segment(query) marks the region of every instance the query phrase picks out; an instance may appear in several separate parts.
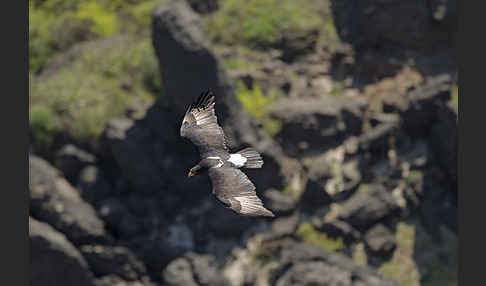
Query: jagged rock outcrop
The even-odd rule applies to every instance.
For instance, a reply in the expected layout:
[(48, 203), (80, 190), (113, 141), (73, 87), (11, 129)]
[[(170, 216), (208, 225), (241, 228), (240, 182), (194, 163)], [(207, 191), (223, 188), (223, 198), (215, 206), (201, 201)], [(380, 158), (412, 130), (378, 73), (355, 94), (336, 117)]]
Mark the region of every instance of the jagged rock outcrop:
[(219, 8), (219, 0), (187, 0), (187, 1), (191, 7), (192, 8), (197, 12), (203, 14), (205, 14), (213, 12)]
[(99, 277), (113, 274), (118, 276), (127, 281), (133, 281), (142, 279), (146, 275), (146, 270), (144, 264), (140, 261), (137, 258), (128, 248), (119, 246), (114, 247), (98, 245), (83, 245), (80, 249), (81, 252), (94, 274)]
[(96, 242), (106, 242), (110, 240), (110, 236), (105, 232), (104, 223), (97, 215), (93, 207), (81, 198), (79, 194), (61, 175), (58, 170), (52, 167), (49, 163), (33, 154), (29, 154), (29, 179), (30, 201), (30, 214), (35, 218), (46, 222), (67, 236), (69, 240), (78, 245), (80, 244)]
[(271, 271), (269, 284), (283, 286), (288, 285), (357, 285), (399, 285), (392, 281), (381, 276), (369, 268), (356, 265), (351, 259), (339, 254), (325, 252), (308, 245), (295, 243), (291, 243), (282, 249), (277, 267)]
[[(291, 169), (298, 169), (299, 165), (294, 161), (286, 157), (282, 152), (280, 146), (274, 143), (256, 124), (248, 113), (243, 109), (241, 104), (236, 97), (234, 88), (219, 59), (215, 56), (211, 46), (204, 34), (199, 16), (193, 12), (185, 1), (174, 1), (170, 0), (157, 7), (153, 14), (153, 42), (160, 64), (164, 90), (172, 109), (176, 112), (172, 119), (173, 127), (178, 131), (180, 127), (180, 121), (186, 109), (201, 92), (208, 89), (213, 90), (217, 98), (216, 103), (216, 108), (218, 115), (218, 120), (225, 132), (229, 146), (235, 148), (251, 145), (279, 164), (271, 168), (267, 168), (267, 172), (271, 172), (273, 178), (277, 177), (281, 180), (287, 180)], [(186, 80), (191, 79), (190, 85)]]
[(228, 285), (225, 280), (221, 277), (214, 258), (210, 255), (204, 255), (193, 253), (189, 253), (182, 257), (174, 260), (163, 270), (162, 274), (163, 280), (167, 285), (174, 286), (188, 286), (195, 285), (193, 286), (206, 285), (213, 285), (217, 286)]
[(364, 109), (364, 102), (357, 99), (349, 99), (331, 96), (324, 96), (326, 97), (305, 99), (299, 98), (289, 98), (283, 99), (270, 108), (270, 116), (274, 119), (282, 122), (282, 128), (280, 132), (276, 134), (276, 140), (281, 144), (284, 151), (289, 155), (294, 157), (311, 152), (315, 154), (337, 146), (348, 136), (360, 134), (362, 126), (362, 117)]
[(364, 239), (365, 239), (366, 246), (369, 251), (375, 255), (378, 255), (387, 258), (392, 254), (396, 247), (396, 243), (394, 234), (385, 226), (382, 224), (377, 224), (366, 232)]
[(91, 154), (83, 150), (82, 150), (71, 144), (67, 144), (56, 153), (55, 164), (56, 168), (62, 171), (67, 180), (72, 184), (75, 185), (77, 184), (77, 180), (80, 173), (83, 168), (89, 165), (95, 165), (95, 157)]
[(370, 185), (368, 189), (357, 192), (357, 193), (342, 204), (338, 217), (341, 220), (347, 222), (354, 227), (360, 230), (366, 230), (374, 224), (398, 212), (399, 211), (399, 207), (391, 193), (387, 191), (387, 189), (381, 185)]
[(88, 264), (81, 254), (71, 242), (64, 235), (45, 223), (29, 217), (30, 264), (30, 283), (34, 286), (76, 285), (83, 286), (95, 285), (93, 281), (94, 277), (89, 268)]

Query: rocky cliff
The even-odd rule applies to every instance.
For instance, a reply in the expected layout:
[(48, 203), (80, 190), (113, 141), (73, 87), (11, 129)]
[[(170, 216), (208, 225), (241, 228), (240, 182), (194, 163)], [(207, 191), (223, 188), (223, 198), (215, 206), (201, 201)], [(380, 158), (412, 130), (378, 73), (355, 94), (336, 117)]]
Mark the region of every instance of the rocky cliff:
[[(135, 102), (130, 112), (107, 121), (98, 137), (89, 140), (81, 139), (68, 132), (59, 132), (49, 146), (33, 144), (29, 157), (31, 285), (438, 285), (457, 285), (457, 94), (457, 71), (453, 55), (455, 34), (455, 1), (332, 1), (321, 17), (332, 17), (338, 38), (332, 44), (310, 32), (302, 35), (289, 32), (274, 45), (262, 44), (250, 52), (207, 35), (204, 22), (226, 7), (218, 1), (182, 1), (166, 0), (152, 9), (151, 37), (160, 70), (160, 85), (163, 95), (151, 103)], [(264, 203), (277, 215), (274, 219), (241, 217), (219, 205), (210, 194), (211, 187), (208, 177), (186, 178), (187, 171), (199, 159), (195, 147), (178, 136), (180, 123), (188, 104), (204, 89), (212, 89), (216, 94), (218, 118), (226, 133), (232, 150), (251, 145), (262, 153), (265, 163), (262, 169), (247, 171)], [(70, 65), (69, 54), (83, 53), (83, 47), (75, 46), (39, 77), (53, 77), (61, 66)], [(102, 43), (96, 39), (89, 42), (93, 47), (118, 45), (127, 40), (117, 39)]]

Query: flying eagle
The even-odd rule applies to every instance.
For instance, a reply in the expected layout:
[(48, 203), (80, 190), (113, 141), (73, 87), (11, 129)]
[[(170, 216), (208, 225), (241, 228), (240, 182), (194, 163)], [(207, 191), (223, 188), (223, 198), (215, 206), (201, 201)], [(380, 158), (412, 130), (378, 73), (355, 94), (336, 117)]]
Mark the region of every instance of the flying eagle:
[(264, 207), (261, 201), (256, 194), (254, 185), (244, 173), (239, 168), (261, 168), (263, 164), (263, 160), (258, 152), (252, 148), (245, 148), (233, 154), (230, 153), (226, 145), (223, 129), (218, 125), (214, 107), (215, 103), (214, 96), (210, 91), (202, 92), (199, 97), (188, 109), (184, 117), (180, 131), (181, 136), (188, 139), (197, 146), (201, 157), (200, 161), (197, 165), (190, 169), (188, 176), (190, 177), (207, 171), (212, 182), (212, 191), (219, 201), (236, 212), (244, 215), (253, 216), (267, 216), (274, 217), (273, 213)]

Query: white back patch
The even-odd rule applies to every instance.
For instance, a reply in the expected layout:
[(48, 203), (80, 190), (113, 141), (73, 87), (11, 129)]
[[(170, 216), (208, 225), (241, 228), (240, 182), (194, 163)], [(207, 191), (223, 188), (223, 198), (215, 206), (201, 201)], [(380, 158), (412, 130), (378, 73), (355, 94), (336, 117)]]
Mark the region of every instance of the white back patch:
[(227, 160), (230, 162), (237, 168), (243, 167), (246, 162), (247, 162), (247, 158), (246, 158), (240, 154), (230, 154), (230, 158)]

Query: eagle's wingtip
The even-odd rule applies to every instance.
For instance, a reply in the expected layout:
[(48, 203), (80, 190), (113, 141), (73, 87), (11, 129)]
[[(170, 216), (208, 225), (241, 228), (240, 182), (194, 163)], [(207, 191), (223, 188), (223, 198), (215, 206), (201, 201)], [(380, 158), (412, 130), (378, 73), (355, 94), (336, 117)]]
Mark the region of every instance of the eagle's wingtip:
[(264, 209), (262, 216), (271, 217), (275, 217), (275, 215), (270, 210), (266, 209)]
[(208, 89), (208, 90), (201, 92), (201, 93), (197, 100), (193, 104), (192, 108), (205, 109), (211, 106), (215, 101), (215, 97), (212, 91), (213, 90)]

